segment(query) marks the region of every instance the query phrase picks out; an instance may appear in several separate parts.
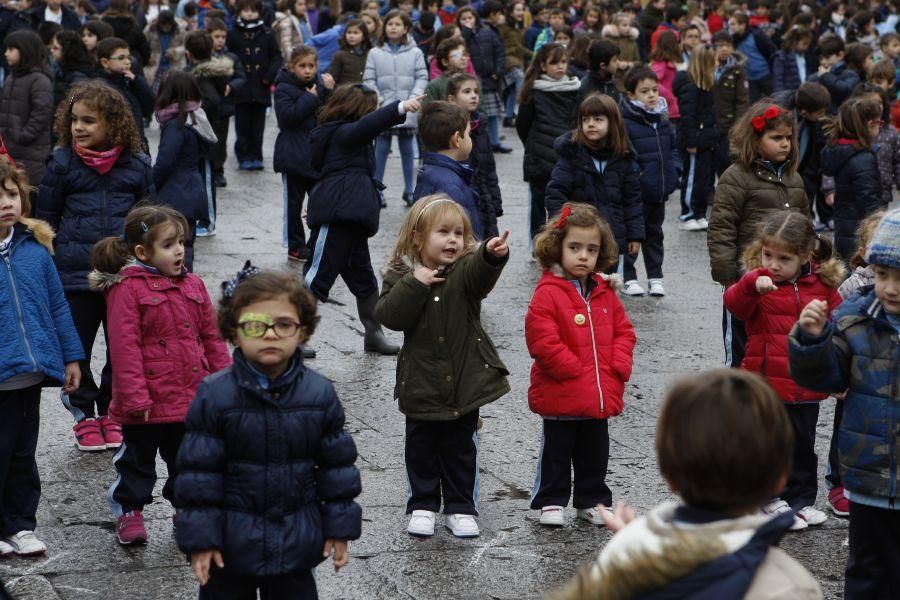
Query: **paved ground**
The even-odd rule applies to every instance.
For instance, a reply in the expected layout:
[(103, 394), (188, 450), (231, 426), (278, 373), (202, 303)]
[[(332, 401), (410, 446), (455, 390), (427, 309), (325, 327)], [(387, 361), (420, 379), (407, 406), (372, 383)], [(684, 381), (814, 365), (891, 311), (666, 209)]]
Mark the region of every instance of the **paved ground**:
[[(484, 304), (483, 319), (510, 371), (511, 393), (484, 409), (481, 435), (480, 539), (458, 540), (441, 527), (432, 539), (413, 539), (405, 533), (405, 475), (403, 467), (403, 419), (392, 398), (395, 359), (364, 354), (354, 300), (342, 284), (337, 284), (332, 297), (339, 303), (322, 306), (322, 322), (313, 341), (320, 355), (311, 365), (334, 381), (347, 411), (347, 426), (358, 444), (363, 482), (364, 536), (352, 545), (352, 562), (336, 576), (326, 563), (317, 572), (320, 596), (326, 599), (535, 598), (566, 581), (580, 563), (591, 560), (610, 533), (574, 519), (574, 510), (568, 509), (569, 526), (559, 530), (542, 530), (528, 504), (538, 450), (540, 420), (527, 410), (526, 393), (530, 364), (523, 336), (524, 314), (539, 274), (527, 250), (527, 188), (521, 180), (521, 149), (512, 129), (506, 129), (507, 140), (517, 151), (497, 158), (506, 214), (500, 225), (511, 230), (512, 257), (496, 289)], [(17, 598), (38, 600), (179, 599), (197, 597), (195, 580), (174, 542), (170, 506), (160, 498), (145, 510), (151, 540), (145, 548), (125, 549), (116, 544), (104, 494), (114, 478), (110, 453), (84, 454), (74, 448), (70, 419), (53, 389), (44, 392), (39, 460), (44, 492), (38, 515), (40, 536), (50, 545), (48, 556), (37, 560), (12, 559), (0, 562), (0, 574)], [(667, 229), (666, 285), (669, 295), (663, 299), (625, 299), (638, 335), (634, 374), (627, 390), (625, 413), (610, 423), (612, 441), (609, 482), (617, 499), (624, 499), (643, 511), (670, 496), (656, 470), (652, 436), (664, 390), (674, 376), (718, 366), (722, 361), (719, 288), (709, 280), (705, 234), (679, 232), (674, 226), (678, 202), (670, 202)], [(283, 268), (281, 179), (273, 173), (238, 173), (232, 161), (228, 167), (229, 187), (220, 194), (218, 236), (198, 241), (196, 268), (216, 298), (219, 284), (250, 258), (259, 266)], [(847, 521), (831, 518), (823, 527), (788, 536), (782, 546), (812, 570), (830, 599), (841, 597)], [(399, 158), (395, 149), (387, 178), (390, 206), (382, 214), (382, 231), (371, 242), (373, 261), (379, 269), (390, 252), (402, 215)], [(834, 404), (826, 402), (819, 425), (819, 453), (825, 455)], [(274, 119), (269, 119), (266, 142), (267, 166), (274, 141)], [(95, 364), (103, 350), (99, 343), (95, 351)]]

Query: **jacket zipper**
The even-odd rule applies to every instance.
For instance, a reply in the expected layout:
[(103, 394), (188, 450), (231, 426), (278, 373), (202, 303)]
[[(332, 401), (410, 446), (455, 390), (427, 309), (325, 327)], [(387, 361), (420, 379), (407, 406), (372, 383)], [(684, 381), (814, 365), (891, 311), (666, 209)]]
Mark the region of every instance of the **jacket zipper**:
[(667, 189), (665, 178), (665, 162), (663, 152), (661, 146), (659, 131), (657, 125), (659, 124), (651, 124), (654, 130), (656, 138), (659, 153), (660, 161), (660, 179), (663, 184), (662, 188), (663, 190)]
[(37, 363), (35, 359), (24, 323), (24, 317), (20, 300), (17, 289), (17, 286), (10, 259), (15, 250), (21, 242), (20, 240), (14, 247), (10, 248), (8, 255), (4, 258), (7, 268), (10, 283), (10, 287), (16, 308), (17, 318), (20, 329), (24, 342), (27, 355), (35, 372), (39, 371)]
[[(795, 280), (793, 284), (797, 306), (797, 314), (798, 322), (802, 310), (801, 301), (799, 292), (799, 288)], [(797, 387), (796, 392), (796, 401), (800, 402), (802, 399), (802, 393), (799, 387)]]
[(103, 219), (103, 225), (106, 232), (110, 232), (110, 221), (108, 197), (107, 191), (108, 189), (108, 181), (109, 175), (105, 173), (102, 177), (101, 191), (102, 193)]
[(588, 317), (594, 362), (595, 378), (600, 400), (600, 410), (601, 414), (605, 412), (604, 398), (601, 386), (599, 368), (599, 362), (592, 318), (592, 313), (589, 298), (582, 298), (585, 303)]

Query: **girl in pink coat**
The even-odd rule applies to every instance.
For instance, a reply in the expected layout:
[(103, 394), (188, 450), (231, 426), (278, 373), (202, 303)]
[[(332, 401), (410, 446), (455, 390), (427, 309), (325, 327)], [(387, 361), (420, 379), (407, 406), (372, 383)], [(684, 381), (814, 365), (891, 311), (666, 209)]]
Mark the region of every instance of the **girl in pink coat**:
[(89, 277), (92, 288), (106, 293), (109, 348), (114, 370), (109, 417), (122, 425), (123, 443), (113, 460), (118, 476), (108, 493), (108, 502), (117, 518), (117, 539), (123, 545), (147, 542), (147, 534), (143, 523), (142, 508), (152, 501), (152, 492), (156, 479), (155, 466), (157, 451), (167, 464), (169, 477), (161, 493), (171, 502), (174, 497), (175, 460), (185, 429), (185, 417), (198, 385), (203, 378), (230, 365), (231, 361), (226, 345), (219, 335), (212, 303), (201, 279), (184, 268), (184, 239), (189, 226), (179, 212), (165, 206), (144, 205), (134, 208), (126, 217), (123, 238), (109, 237), (96, 244), (90, 258), (94, 270)]

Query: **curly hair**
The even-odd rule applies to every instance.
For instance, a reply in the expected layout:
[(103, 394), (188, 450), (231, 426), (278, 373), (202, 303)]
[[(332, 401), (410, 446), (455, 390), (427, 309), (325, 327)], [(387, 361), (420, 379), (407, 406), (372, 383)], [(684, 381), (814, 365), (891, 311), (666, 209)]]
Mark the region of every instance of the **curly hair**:
[(614, 235), (610, 227), (594, 206), (584, 203), (568, 202), (563, 205), (562, 210), (568, 208), (572, 211), (560, 228), (559, 214), (545, 225), (534, 241), (534, 255), (537, 261), (544, 270), (549, 270), (561, 264), (563, 243), (570, 228), (575, 227), (589, 228), (594, 226), (599, 230), (601, 241), (595, 272), (602, 272), (619, 261), (619, 252)]
[[(787, 172), (796, 173), (799, 161), (798, 152), (797, 129), (792, 112), (780, 108), (769, 100), (764, 99), (751, 106), (730, 130), (729, 137), (732, 153), (736, 155), (735, 162), (750, 170), (754, 163), (761, 159), (760, 140), (766, 132), (784, 126), (791, 130), (791, 149), (787, 159)], [(763, 117), (765, 124), (763, 131), (758, 133), (753, 126), (753, 120), (759, 117)], [(776, 117), (769, 119), (764, 118), (765, 113), (772, 107), (778, 108), (780, 112)]]
[(131, 110), (121, 93), (110, 86), (98, 80), (92, 80), (87, 82), (76, 84), (69, 88), (64, 99), (57, 108), (55, 118), (55, 129), (60, 145), (65, 147), (72, 145), (72, 109), (75, 103), (82, 103), (96, 111), (105, 126), (109, 147), (122, 146), (124, 151), (135, 153), (143, 152), (140, 135)]

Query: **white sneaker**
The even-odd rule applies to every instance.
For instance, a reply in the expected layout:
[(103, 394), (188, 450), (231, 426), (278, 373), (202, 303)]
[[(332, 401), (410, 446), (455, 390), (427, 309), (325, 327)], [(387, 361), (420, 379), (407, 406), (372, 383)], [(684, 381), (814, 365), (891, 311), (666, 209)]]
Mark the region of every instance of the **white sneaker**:
[(708, 229), (708, 225), (709, 225), (708, 221), (706, 218), (702, 218), (697, 220), (698, 225), (699, 229), (700, 230), (704, 231)]
[(435, 512), (424, 510), (414, 510), (411, 514), (407, 530), (410, 535), (426, 537), (434, 535), (435, 516)]
[(639, 284), (637, 280), (630, 280), (624, 284), (623, 293), (627, 295), (636, 297), (645, 295), (645, 291)]
[(797, 516), (804, 520), (809, 525), (815, 526), (816, 525), (820, 525), (826, 521), (828, 517), (826, 513), (817, 509), (813, 506), (808, 506), (801, 509), (797, 512)]
[(216, 235), (216, 231), (214, 226), (204, 227), (198, 226), (196, 229), (196, 237), (211, 237)]
[(679, 229), (683, 231), (701, 231), (700, 225), (696, 219), (688, 219), (690, 220), (683, 221), (679, 223)]
[(22, 556), (37, 556), (42, 555), (47, 551), (47, 546), (34, 535), (33, 531), (23, 530), (12, 536), (5, 539), (6, 544), (12, 547), (15, 554)]
[(14, 553), (14, 548), (9, 544), (4, 541), (5, 540), (0, 539), (0, 557), (6, 557)]
[(595, 507), (577, 510), (577, 517), (585, 520), (597, 526), (606, 526), (601, 516), (601, 509), (611, 514), (613, 511), (608, 508), (598, 509)]
[(557, 505), (549, 505), (541, 508), (539, 521), (541, 525), (552, 526), (563, 526), (565, 523), (564, 507)]
[(459, 514), (451, 514), (446, 516), (445, 526), (450, 529), (454, 536), (462, 538), (475, 537), (480, 536), (480, 531), (476, 520), (473, 515)]
[(650, 279), (648, 283), (649, 283), (649, 295), (652, 296), (661, 297), (666, 295), (665, 289), (661, 279)]
[[(764, 506), (761, 510), (762, 513), (768, 515), (776, 515), (788, 512), (793, 512), (789, 505), (783, 500), (778, 497)], [(789, 529), (792, 531), (799, 531), (807, 528), (809, 524), (806, 521), (795, 514), (794, 517), (794, 522)]]

